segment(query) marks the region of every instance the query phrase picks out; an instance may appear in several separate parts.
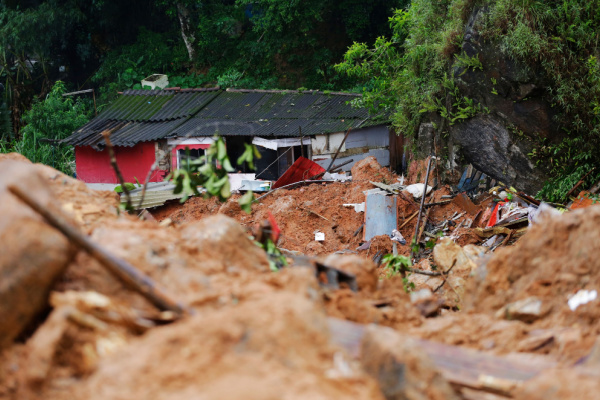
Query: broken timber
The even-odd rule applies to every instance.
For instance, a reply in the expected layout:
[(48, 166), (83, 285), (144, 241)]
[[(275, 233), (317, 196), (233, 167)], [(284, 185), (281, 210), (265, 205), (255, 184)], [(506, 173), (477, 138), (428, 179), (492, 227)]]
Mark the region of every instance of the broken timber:
[(126, 261), (120, 259), (109, 253), (102, 247), (91, 240), (70, 224), (56, 211), (52, 212), (32, 197), (17, 186), (12, 185), (8, 187), (9, 191), (39, 214), (43, 216), (50, 225), (57, 229), (73, 242), (83, 249), (100, 263), (112, 274), (130, 288), (136, 291), (162, 311), (170, 311), (178, 315), (182, 315), (187, 311), (185, 307), (173, 299), (161, 289), (147, 276), (142, 273)]

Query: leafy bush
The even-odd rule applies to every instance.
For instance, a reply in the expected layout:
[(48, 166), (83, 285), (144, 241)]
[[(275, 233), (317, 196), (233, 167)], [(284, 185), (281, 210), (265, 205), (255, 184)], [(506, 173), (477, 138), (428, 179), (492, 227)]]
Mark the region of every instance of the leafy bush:
[(89, 112), (82, 101), (62, 96), (66, 91), (63, 81), (57, 81), (44, 101), (36, 101), (30, 110), (25, 113), (23, 118), (27, 125), (22, 130), (22, 136), (19, 140), (3, 147), (2, 152), (18, 152), (32, 161), (49, 165), (69, 175), (74, 172), (74, 152), (72, 147), (47, 143), (42, 139), (58, 140), (66, 138), (74, 131), (89, 121)]
[[(475, 5), (486, 5), (486, 15), (481, 33), (483, 40), (497, 43), (505, 54), (523, 63), (541, 76), (541, 80), (547, 82), (547, 94), (556, 112), (556, 124), (567, 134), (561, 142), (540, 141), (530, 156), (540, 168), (547, 169), (552, 178), (538, 195), (552, 201), (562, 201), (574, 183), (583, 177), (600, 159), (600, 63), (598, 59), (598, 33), (600, 29), (600, 17), (597, 1), (579, 0), (544, 1), (536, 0), (501, 0), (486, 2), (479, 0), (414, 0), (406, 10), (397, 10), (390, 20), (392, 34), (389, 38), (379, 37), (371, 47), (364, 43), (354, 43), (345, 54), (344, 61), (336, 66), (337, 70), (364, 81), (362, 103), (374, 109), (382, 109), (393, 114), (393, 123), (399, 132), (410, 136), (417, 131), (424, 111), (433, 111), (448, 119), (451, 124), (471, 117), (477, 113), (489, 111), (452, 88), (446, 75), (452, 64), (475, 70), (484, 68), (478, 58), (459, 54), (467, 19)], [(600, 170), (587, 176), (585, 184), (589, 184), (600, 179)], [(498, 93), (494, 87), (492, 93)]]
[[(552, 201), (563, 201), (570, 189), (600, 161), (600, 110), (597, 105), (600, 94), (600, 65), (596, 57), (598, 32), (600, 28), (600, 18), (597, 2), (584, 0), (535, 1), (498, 0), (491, 9), (483, 34), (488, 39), (499, 40), (505, 53), (543, 74), (548, 83), (548, 94), (557, 113), (555, 122), (567, 133), (563, 141), (551, 143), (541, 139), (532, 155), (539, 167), (547, 169), (553, 178), (549, 180), (537, 196)], [(600, 173), (588, 175), (585, 184), (591, 184), (600, 179)]]
[[(405, 10), (399, 8), (389, 20), (392, 34), (390, 38), (379, 37), (372, 48), (363, 43), (354, 43), (344, 56), (344, 61), (336, 66), (337, 71), (365, 80), (362, 103), (374, 111), (384, 110), (393, 114), (393, 125), (405, 135), (413, 135), (417, 130), (422, 118), (422, 110), (429, 107), (438, 99), (445, 99), (447, 89), (443, 84), (452, 61), (452, 55), (456, 54), (460, 48), (465, 22), (473, 6), (473, 0), (443, 0), (434, 2), (427, 0), (413, 0), (410, 6)], [(475, 59), (461, 59), (473, 68), (480, 68)], [(459, 115), (468, 115), (464, 111)]]

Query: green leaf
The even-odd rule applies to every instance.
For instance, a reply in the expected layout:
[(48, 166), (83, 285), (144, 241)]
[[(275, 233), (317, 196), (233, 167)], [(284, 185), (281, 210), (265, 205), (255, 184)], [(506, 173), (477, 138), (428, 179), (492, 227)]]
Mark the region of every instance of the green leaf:
[(230, 186), (230, 182), (227, 176), (225, 178), (226, 180), (224, 184), (222, 186), (220, 192), (220, 196), (224, 199), (228, 199), (231, 195)]
[(242, 210), (249, 214), (251, 213), (251, 206), (254, 201), (253, 191), (247, 191), (245, 194), (238, 199), (238, 202)]
[(224, 142), (221, 138), (216, 142), (217, 144), (217, 159), (220, 160), (224, 159), (227, 155), (226, 151), (226, 147)]
[(222, 166), (225, 171), (230, 172), (234, 172), (235, 170), (232, 166), (230, 161), (228, 157), (223, 160), (222, 161)]

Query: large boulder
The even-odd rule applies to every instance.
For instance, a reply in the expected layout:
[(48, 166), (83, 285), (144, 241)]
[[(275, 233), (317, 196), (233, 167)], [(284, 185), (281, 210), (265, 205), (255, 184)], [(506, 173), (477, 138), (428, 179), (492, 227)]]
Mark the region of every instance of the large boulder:
[(537, 71), (505, 54), (499, 41), (485, 40), (480, 31), (486, 17), (487, 7), (477, 7), (471, 14), (465, 32), (461, 52), (468, 57), (478, 57), (482, 64), (483, 70), (466, 67), (459, 62), (454, 62), (453, 73), (461, 95), (473, 99), (488, 109), (490, 113), (483, 113), (450, 127), (451, 136), (454, 143), (459, 145), (466, 160), (490, 176), (525, 191), (532, 193), (540, 189), (547, 176), (541, 169), (536, 167), (527, 156), (533, 148), (536, 140), (543, 137), (551, 142), (559, 141), (562, 135), (557, 124), (553, 122), (556, 111), (552, 106), (544, 76)]

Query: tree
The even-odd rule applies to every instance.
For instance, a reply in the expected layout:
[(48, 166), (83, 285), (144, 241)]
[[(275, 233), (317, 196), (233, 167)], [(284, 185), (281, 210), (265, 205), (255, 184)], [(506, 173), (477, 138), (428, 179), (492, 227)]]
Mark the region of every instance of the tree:
[(27, 124), (22, 131), (22, 137), (9, 148), (4, 151), (17, 151), (32, 161), (51, 165), (65, 173), (73, 174), (74, 155), (73, 150), (70, 146), (61, 147), (56, 141), (67, 137), (75, 130), (85, 124), (89, 119), (89, 113), (83, 103), (61, 95), (65, 93), (65, 86), (63, 82), (57, 81), (44, 101), (35, 101), (30, 111), (26, 112), (23, 119)]

